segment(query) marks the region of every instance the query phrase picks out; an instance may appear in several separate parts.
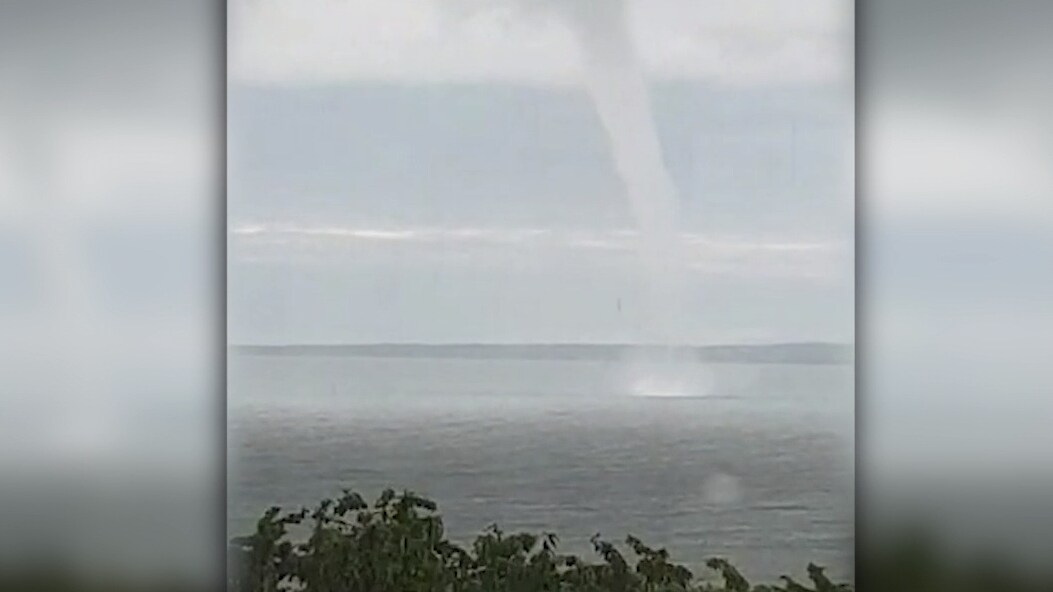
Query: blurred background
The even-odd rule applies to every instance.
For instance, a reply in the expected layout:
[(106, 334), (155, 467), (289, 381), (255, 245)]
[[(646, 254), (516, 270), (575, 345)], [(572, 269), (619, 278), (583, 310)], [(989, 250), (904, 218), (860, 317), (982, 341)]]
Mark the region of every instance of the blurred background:
[[(220, 576), (223, 548), (225, 265), (224, 174), (225, 8), (222, 3), (184, 0), (177, 2), (7, 0), (0, 10), (0, 574), (40, 566), (153, 583), (173, 579), (204, 585)], [(876, 526), (929, 521), (945, 549), (967, 554), (994, 546), (1024, 567), (1041, 567), (1053, 540), (1053, 452), (1051, 383), (1053, 231), (1053, 122), (1047, 107), (1053, 99), (1052, 5), (1042, 1), (885, 0), (858, 3), (857, 272), (858, 480), (861, 543), (882, 532)]]
[(857, 80), (858, 164), (857, 289), (857, 440), (859, 448), (857, 515), (871, 514), (861, 534), (878, 536), (878, 527), (923, 522), (942, 537), (941, 547), (962, 559), (992, 549), (1034, 567), (1048, 565), (1053, 531), (1053, 493), (1051, 368), (1048, 362), (1053, 330), (1053, 234), (1051, 97), (1053, 42), (1040, 24), (1053, 18), (1053, 6), (1038, 2), (914, 1), (889, 0), (859, 4)]
[(0, 573), (37, 566), (53, 573), (57, 567), (142, 581), (169, 578), (211, 582), (222, 565), (223, 429), (223, 130), (224, 116), (223, 7), (214, 2), (30, 2), (12, 1), (0, 6)]

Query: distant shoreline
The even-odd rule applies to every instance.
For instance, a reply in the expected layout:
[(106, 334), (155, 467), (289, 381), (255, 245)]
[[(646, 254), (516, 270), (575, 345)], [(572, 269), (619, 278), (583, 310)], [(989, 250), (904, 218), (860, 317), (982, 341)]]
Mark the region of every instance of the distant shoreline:
[(606, 361), (624, 359), (628, 352), (637, 352), (643, 354), (672, 350), (688, 358), (701, 362), (726, 363), (766, 363), (847, 365), (854, 362), (854, 347), (848, 344), (812, 342), (753, 345), (722, 345), (665, 347), (624, 344), (486, 344), (479, 343), (439, 344), (388, 343), (366, 344), (309, 344), (263, 345), (231, 344), (229, 350), (235, 353), (258, 356), (307, 356), (434, 359), (513, 360), (583, 360)]

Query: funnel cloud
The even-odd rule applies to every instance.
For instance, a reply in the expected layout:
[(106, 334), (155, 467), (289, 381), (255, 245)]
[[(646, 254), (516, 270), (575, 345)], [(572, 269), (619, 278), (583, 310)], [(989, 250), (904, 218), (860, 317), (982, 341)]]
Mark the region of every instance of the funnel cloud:
[(606, 132), (615, 167), (624, 186), (634, 216), (640, 228), (643, 275), (650, 302), (646, 315), (651, 319), (644, 329), (648, 334), (640, 336), (644, 342), (663, 344), (679, 343), (674, 329), (679, 291), (676, 286), (681, 274), (676, 220), (679, 202), (677, 191), (664, 162), (662, 148), (654, 121), (649, 93), (628, 26), (624, 0), (574, 0), (559, 3), (547, 0), (530, 5), (536, 9), (549, 10), (569, 26), (579, 46), (585, 87)]

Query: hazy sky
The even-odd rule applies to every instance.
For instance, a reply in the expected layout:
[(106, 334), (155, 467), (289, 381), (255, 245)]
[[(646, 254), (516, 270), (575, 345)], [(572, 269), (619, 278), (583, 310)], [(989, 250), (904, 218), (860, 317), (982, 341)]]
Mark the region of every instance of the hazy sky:
[[(549, 2), (450, 0), (439, 2), (396, 0), (274, 2), (260, 0), (231, 4), (229, 113), (229, 333), (233, 343), (366, 342), (601, 342), (634, 340), (643, 313), (639, 275), (634, 265), (635, 227), (603, 128), (580, 84), (581, 68), (571, 33)], [(853, 339), (853, 241), (851, 49), (851, 3), (820, 1), (653, 1), (628, 3), (629, 25), (648, 79), (665, 160), (682, 199), (680, 224), (688, 270), (682, 331), (695, 343)]]

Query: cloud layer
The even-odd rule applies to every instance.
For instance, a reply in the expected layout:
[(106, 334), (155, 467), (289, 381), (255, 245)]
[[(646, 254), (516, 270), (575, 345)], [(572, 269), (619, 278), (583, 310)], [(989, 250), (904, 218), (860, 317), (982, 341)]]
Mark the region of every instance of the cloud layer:
[[(317, 265), (355, 259), (365, 252), (398, 256), (411, 254), (415, 260), (432, 254), (447, 260), (458, 253), (505, 262), (535, 255), (554, 256), (558, 259), (577, 256), (596, 257), (611, 255), (611, 261), (618, 264), (633, 263), (632, 253), (639, 251), (639, 232), (629, 229), (593, 229), (559, 230), (540, 228), (418, 227), (367, 227), (259, 223), (238, 225), (231, 229), (233, 258), (242, 262), (265, 261)], [(839, 242), (778, 238), (763, 240), (731, 236), (707, 236), (685, 232), (681, 235), (682, 255), (686, 269), (697, 273), (759, 278), (788, 278), (811, 280), (837, 280), (850, 273), (851, 245)]]
[[(542, 6), (548, 3), (499, 0), (300, 0), (294, 3), (269, 0), (238, 0), (231, 3), (230, 65), (232, 77), (240, 82), (278, 85), (376, 81), (415, 83), (496, 81), (545, 85), (567, 84), (578, 80), (580, 69), (578, 50), (564, 22)], [(665, 79), (702, 79), (725, 85), (740, 85), (848, 81), (852, 60), (851, 3), (834, 0), (627, 0), (631, 31), (649, 76)]]

